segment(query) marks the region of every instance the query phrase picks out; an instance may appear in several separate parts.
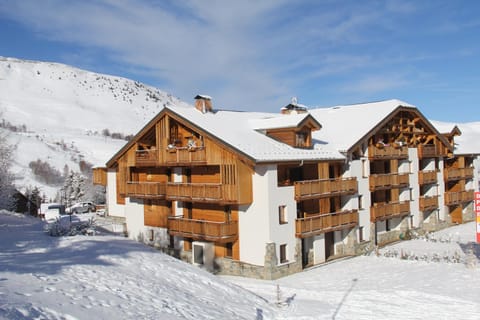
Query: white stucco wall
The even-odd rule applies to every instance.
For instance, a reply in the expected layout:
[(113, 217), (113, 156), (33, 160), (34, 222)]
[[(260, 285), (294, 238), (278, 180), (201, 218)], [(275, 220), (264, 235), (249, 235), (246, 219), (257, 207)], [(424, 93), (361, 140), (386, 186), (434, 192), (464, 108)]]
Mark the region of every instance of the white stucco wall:
[(126, 198), (125, 213), (128, 234), (129, 238), (137, 240), (141, 240), (145, 235), (146, 229), (144, 225), (144, 208), (143, 201), (135, 199)]
[[(367, 241), (370, 237), (371, 230), (370, 229), (370, 210), (371, 198), (369, 188), (369, 159), (361, 159), (359, 160), (354, 160), (350, 162), (349, 170), (345, 174), (345, 176), (357, 177), (358, 187), (358, 195), (362, 195), (362, 210), (358, 206), (358, 197), (356, 207), (352, 203), (352, 209), (358, 208), (359, 216), (359, 227), (363, 227), (363, 239)], [(359, 239), (359, 235), (357, 233), (357, 240)], [(363, 175), (365, 172), (365, 178)]]
[[(276, 165), (257, 165), (255, 169), (255, 173), (252, 178), (253, 200), (252, 204), (248, 206), (243, 206), (244, 212), (239, 213), (240, 251), (240, 260), (249, 263), (257, 265), (264, 265), (265, 257), (265, 248), (267, 243), (276, 243), (276, 253), (278, 260), (280, 256), (279, 249), (280, 244), (287, 244), (287, 258), (291, 263), (294, 259), (295, 247), (295, 231), (296, 203), (294, 199), (294, 186), (282, 187), (277, 187), (277, 172)], [(279, 225), (278, 209), (280, 205), (285, 205), (287, 214), (287, 224)]]
[(439, 159), (439, 170), (437, 175), (438, 187), (438, 193), (439, 197), (438, 199), (439, 203), (438, 218), (441, 220), (445, 220), (448, 214), (448, 207), (444, 205), (445, 201), (444, 192), (445, 194), (444, 175), (444, 162), (442, 158), (440, 161)]
[(413, 227), (419, 227), (421, 222), (423, 222), (421, 218), (419, 206), (420, 191), (419, 180), (419, 169), (418, 148), (409, 148), (408, 151), (409, 156), (408, 161), (403, 161), (400, 166), (399, 171), (400, 173), (409, 172), (409, 184), (411, 189), (402, 191), (400, 201), (410, 200), (410, 215), (409, 219), (412, 219)]
[(107, 174), (106, 200), (108, 213), (109, 216), (121, 217), (125, 217), (125, 205), (121, 205), (117, 204), (117, 198), (116, 175), (116, 169), (108, 169)]

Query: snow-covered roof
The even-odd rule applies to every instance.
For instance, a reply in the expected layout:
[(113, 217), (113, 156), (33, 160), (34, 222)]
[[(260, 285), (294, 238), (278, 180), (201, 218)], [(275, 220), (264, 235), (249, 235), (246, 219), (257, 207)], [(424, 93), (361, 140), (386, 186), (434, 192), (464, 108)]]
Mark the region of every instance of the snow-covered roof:
[(201, 99), (212, 100), (212, 97), (207, 95), (199, 94), (197, 95), (196, 95), (194, 99)]
[[(258, 119), (252, 119), (249, 121), (253, 129), (260, 130), (270, 129), (293, 128), (297, 127), (305, 120), (312, 115), (308, 113), (301, 113), (299, 114), (276, 114), (271, 116), (273, 117)], [(314, 120), (320, 128), (322, 126), (315, 120)]]
[(321, 144), (315, 144), (312, 149), (305, 149), (295, 148), (271, 138), (257, 131), (260, 123), (275, 124), (280, 119), (295, 123), (301, 122), (307, 115), (299, 115), (281, 116), (277, 114), (268, 113), (248, 112), (224, 111), (220, 110), (213, 112), (202, 113), (194, 108), (173, 107), (169, 105), (168, 109), (182, 118), (212, 135), (234, 148), (243, 154), (258, 162), (301, 160), (326, 160), (337, 159), (342, 160), (346, 157), (334, 149)]
[(480, 154), (480, 122), (474, 122), (459, 124), (435, 121), (430, 122), (436, 127), (438, 131), (444, 134), (449, 133), (457, 126), (461, 132), (461, 135), (455, 137), (454, 140), (455, 145), (454, 148), (454, 154)]
[(313, 133), (313, 138), (327, 144), (328, 146), (341, 152), (346, 151), (356, 143), (400, 106), (406, 107), (417, 108), (411, 104), (395, 99), (369, 103), (350, 105), (343, 105), (326, 108), (309, 109), (309, 111), (322, 126), (322, 129)]

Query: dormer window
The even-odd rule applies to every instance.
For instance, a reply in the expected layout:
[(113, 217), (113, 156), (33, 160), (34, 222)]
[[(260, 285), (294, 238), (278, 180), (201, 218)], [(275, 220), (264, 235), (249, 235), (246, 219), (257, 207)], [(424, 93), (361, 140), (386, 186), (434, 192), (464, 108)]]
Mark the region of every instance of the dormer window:
[(309, 132), (303, 131), (299, 131), (301, 132), (296, 132), (295, 139), (295, 147), (303, 148), (310, 147), (309, 138)]
[(279, 117), (269, 118), (258, 120), (253, 123), (255, 130), (261, 132), (269, 137), (295, 148), (312, 148), (312, 131), (320, 130), (322, 126), (312, 115), (307, 113), (303, 114), (295, 114), (284, 115)]

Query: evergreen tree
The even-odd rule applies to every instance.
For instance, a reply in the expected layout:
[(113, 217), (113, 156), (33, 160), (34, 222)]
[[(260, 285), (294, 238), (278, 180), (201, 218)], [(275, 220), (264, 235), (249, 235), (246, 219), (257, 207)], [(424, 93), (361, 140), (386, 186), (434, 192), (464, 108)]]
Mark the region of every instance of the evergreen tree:
[(80, 174), (76, 172), (71, 171), (67, 177), (66, 177), (64, 185), (61, 190), (62, 194), (63, 194), (61, 198), (63, 198), (66, 205), (70, 206), (75, 203), (80, 201), (85, 200), (85, 188), (86, 190), (85, 178)]
[(13, 154), (15, 150), (15, 147), (8, 144), (5, 136), (0, 134), (0, 209), (12, 210), (15, 205), (15, 198), (13, 197), (15, 190), (13, 183), (13, 176), (10, 171), (10, 169), (13, 159)]

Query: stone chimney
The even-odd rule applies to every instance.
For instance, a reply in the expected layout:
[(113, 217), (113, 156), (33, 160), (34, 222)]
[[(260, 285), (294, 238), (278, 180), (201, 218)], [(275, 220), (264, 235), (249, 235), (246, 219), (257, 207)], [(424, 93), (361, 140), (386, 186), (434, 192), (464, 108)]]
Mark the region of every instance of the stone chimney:
[(213, 111), (212, 104), (212, 99), (210, 96), (204, 95), (198, 95), (194, 97), (195, 101), (195, 108), (201, 112), (204, 113)]
[(307, 107), (303, 105), (299, 104), (298, 105), (297, 98), (295, 97), (293, 97), (291, 101), (291, 103), (286, 106), (281, 108), (281, 114), (292, 114), (307, 113)]

